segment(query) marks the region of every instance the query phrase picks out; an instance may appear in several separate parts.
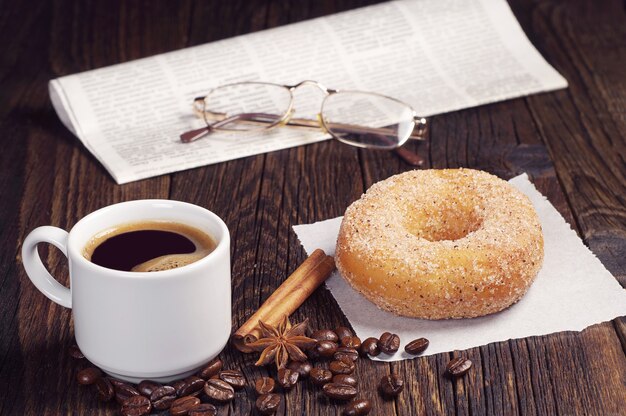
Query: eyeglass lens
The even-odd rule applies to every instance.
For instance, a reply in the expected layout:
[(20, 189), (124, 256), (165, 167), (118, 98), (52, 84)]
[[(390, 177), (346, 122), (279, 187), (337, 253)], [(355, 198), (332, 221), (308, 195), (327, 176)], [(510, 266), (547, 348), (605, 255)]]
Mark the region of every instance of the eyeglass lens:
[(287, 88), (274, 84), (249, 82), (222, 86), (214, 89), (204, 98), (204, 108), (198, 108), (202, 112), (206, 122), (209, 126), (219, 121), (219, 130), (234, 130), (241, 131), (264, 130), (279, 122), (286, 117), (289, 111), (291, 100), (291, 93)]
[(374, 147), (384, 149), (391, 149), (402, 145), (411, 134), (415, 125), (413, 111), (408, 105), (380, 95), (364, 92), (355, 92), (347, 91), (330, 95), (324, 100), (321, 113), (326, 129), (338, 139), (347, 143), (361, 147)]

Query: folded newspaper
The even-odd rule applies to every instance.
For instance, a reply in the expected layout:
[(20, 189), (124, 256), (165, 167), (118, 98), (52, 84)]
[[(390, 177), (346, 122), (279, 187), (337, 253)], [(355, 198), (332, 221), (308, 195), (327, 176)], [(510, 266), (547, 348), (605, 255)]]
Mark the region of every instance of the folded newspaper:
[[(331, 88), (364, 90), (385, 94), (408, 102), (422, 117), (536, 93), (568, 87), (566, 80), (549, 65), (527, 39), (505, 0), (401, 0), (371, 6), (89, 71), (52, 80), (49, 85), (51, 100), (61, 120), (102, 164), (118, 184), (280, 149), (317, 142), (330, 137), (324, 133), (283, 128), (256, 135), (217, 135), (184, 145), (178, 138), (181, 133), (204, 125), (192, 112), (192, 99), (221, 84), (250, 80), (292, 84), (308, 79), (316, 80)], [(296, 97), (297, 110), (319, 107), (322, 98), (302, 98), (312, 102), (300, 103)]]

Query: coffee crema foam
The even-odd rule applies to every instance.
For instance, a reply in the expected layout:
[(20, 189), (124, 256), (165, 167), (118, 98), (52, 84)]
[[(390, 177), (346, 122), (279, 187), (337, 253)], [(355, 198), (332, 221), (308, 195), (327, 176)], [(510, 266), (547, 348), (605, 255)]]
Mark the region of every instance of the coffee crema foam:
[(133, 267), (130, 271), (137, 272), (152, 272), (168, 270), (178, 268), (195, 262), (209, 254), (211, 250), (202, 252), (187, 254), (177, 254), (165, 255), (145, 262)]
[[(211, 236), (192, 226), (177, 222), (152, 220), (122, 224), (99, 233), (90, 239), (83, 249), (83, 255), (87, 260), (107, 268), (137, 272), (153, 272), (169, 270), (182, 267), (195, 262), (205, 257), (213, 251), (217, 245)], [(189, 250), (190, 244), (196, 247), (192, 252), (180, 252), (180, 242), (186, 245), (185, 251)], [(131, 264), (133, 268), (125, 267), (115, 267), (121, 260), (126, 265)], [(165, 251), (167, 254), (150, 257), (150, 252), (160, 253)], [(106, 254), (98, 253), (98, 250), (102, 251), (106, 243)], [(128, 242), (132, 242), (132, 247), (128, 246)], [(98, 259), (94, 258), (94, 254), (98, 255)], [(129, 241), (119, 241), (125, 239)]]

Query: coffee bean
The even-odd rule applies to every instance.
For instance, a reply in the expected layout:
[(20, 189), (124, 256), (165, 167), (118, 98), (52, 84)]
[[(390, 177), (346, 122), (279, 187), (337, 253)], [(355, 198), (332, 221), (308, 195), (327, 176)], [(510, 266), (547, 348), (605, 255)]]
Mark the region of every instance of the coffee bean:
[(118, 403), (122, 404), (128, 399), (133, 396), (138, 396), (139, 392), (135, 388), (129, 384), (125, 383), (121, 383), (114, 386), (115, 392), (115, 398)]
[(339, 338), (335, 332), (329, 329), (321, 329), (316, 331), (315, 331), (311, 334), (310, 338), (312, 338), (318, 341), (327, 341), (338, 342)]
[(113, 398), (115, 394), (115, 390), (113, 385), (109, 379), (105, 377), (101, 377), (95, 382), (96, 387), (97, 397), (100, 401), (104, 402), (108, 402)]
[(154, 390), (162, 386), (161, 384), (150, 380), (142, 380), (137, 387), (137, 389), (143, 396), (150, 397), (150, 396)]
[(345, 337), (354, 335), (352, 331), (348, 328), (344, 326), (341, 326), (335, 329), (335, 333), (337, 334), (339, 340), (343, 339)]
[(328, 383), (323, 386), (323, 390), (325, 395), (332, 399), (339, 400), (349, 400), (353, 398), (357, 395), (358, 391), (356, 387), (348, 385), (342, 384), (332, 383)]
[(268, 394), (273, 392), (275, 387), (275, 380), (269, 377), (262, 377), (255, 382), (255, 391), (260, 395)]
[(177, 380), (173, 382), (172, 381), (171, 385), (176, 391), (177, 392), (184, 386), (185, 382), (184, 380)]
[(299, 373), (300, 378), (304, 378), (308, 377), (312, 367), (311, 363), (307, 361), (300, 362), (298, 361), (292, 361), (287, 365), (287, 369), (288, 368)]
[(380, 350), (378, 347), (378, 338), (370, 337), (363, 341), (359, 350), (362, 356), (376, 356), (380, 354)]
[(196, 395), (200, 393), (204, 387), (205, 381), (199, 377), (194, 376), (190, 376), (185, 379), (183, 385), (177, 390), (177, 394), (179, 397), (192, 395)]
[(120, 385), (126, 385), (129, 384), (125, 382), (114, 378), (109, 378), (109, 379), (115, 388), (116, 387)]
[(220, 379), (209, 379), (206, 383), (204, 387), (204, 392), (209, 398), (218, 402), (227, 402), (233, 399), (235, 395), (233, 387), (228, 383)]
[(265, 394), (258, 397), (255, 403), (256, 408), (258, 412), (262, 415), (271, 415), (275, 413), (279, 405), (280, 405), (281, 399), (279, 395), (270, 393), (271, 394)]
[(330, 358), (334, 355), (337, 350), (338, 346), (336, 342), (330, 341), (318, 341), (315, 347), (315, 351), (318, 353), (320, 357), (326, 358)]
[(286, 368), (282, 368), (278, 370), (278, 383), (285, 389), (291, 389), (297, 382), (299, 377), (299, 373), (290, 369)]
[(77, 380), (79, 384), (84, 385), (89, 385), (93, 384), (101, 377), (102, 373), (100, 369), (96, 367), (87, 367), (77, 373)]
[(193, 409), (198, 406), (201, 402), (199, 398), (191, 396), (185, 396), (175, 400), (172, 404), (169, 411), (172, 416), (180, 416), (187, 415), (189, 411)]
[(238, 370), (224, 370), (219, 373), (219, 378), (233, 386), (235, 389), (239, 389), (243, 388), (246, 384), (245, 378), (242, 372)]
[(472, 365), (472, 362), (468, 359), (464, 357), (456, 357), (449, 362), (446, 367), (446, 370), (448, 374), (454, 377), (458, 377), (462, 376), (468, 372)]
[(351, 361), (355, 361), (358, 359), (359, 355), (358, 351), (354, 348), (346, 347), (339, 347), (333, 357), (335, 360), (339, 360), (346, 359)]
[(314, 384), (321, 385), (330, 382), (333, 376), (332, 372), (328, 370), (319, 367), (315, 367), (311, 369), (310, 376), (311, 380)]
[(81, 351), (77, 345), (72, 345), (69, 349), (69, 354), (72, 358), (79, 359), (83, 359), (84, 357), (83, 353)]
[(332, 377), (332, 383), (349, 385), (352, 386), (356, 387), (358, 386), (358, 382), (356, 378), (352, 375), (350, 374), (338, 374)]
[(149, 414), (152, 409), (152, 406), (148, 398), (140, 395), (136, 395), (128, 398), (123, 404), (120, 411), (123, 416), (141, 416)]
[(406, 352), (412, 355), (417, 355), (423, 352), (429, 345), (429, 340), (425, 338), (419, 338), (410, 342), (404, 347), (405, 351)]
[(155, 389), (150, 395), (150, 399), (154, 408), (158, 410), (162, 410), (169, 409), (174, 400), (177, 398), (176, 394), (176, 390), (171, 386), (162, 386)]
[(334, 374), (350, 374), (354, 372), (355, 368), (355, 363), (348, 359), (344, 360), (337, 360), (330, 362), (329, 367), (330, 371)]
[(350, 402), (344, 409), (343, 416), (364, 416), (370, 413), (371, 409), (371, 402), (366, 399), (355, 399)]
[(404, 387), (404, 381), (396, 374), (391, 374), (382, 378), (380, 382), (379, 387), (382, 393), (387, 396), (394, 397), (398, 395), (402, 391)]
[(393, 354), (398, 351), (400, 344), (400, 339), (398, 335), (386, 332), (381, 335), (377, 345), (380, 351), (386, 354)]
[(218, 374), (222, 370), (223, 364), (220, 359), (216, 358), (207, 364), (198, 374), (202, 379), (207, 380), (213, 376)]
[(216, 416), (218, 412), (217, 408), (213, 405), (208, 403), (202, 403), (204, 404), (200, 404), (192, 409), (188, 411), (188, 416)]
[(344, 347), (348, 347), (358, 349), (361, 345), (361, 339), (356, 336), (346, 336), (348, 337), (343, 337), (341, 340), (341, 345)]

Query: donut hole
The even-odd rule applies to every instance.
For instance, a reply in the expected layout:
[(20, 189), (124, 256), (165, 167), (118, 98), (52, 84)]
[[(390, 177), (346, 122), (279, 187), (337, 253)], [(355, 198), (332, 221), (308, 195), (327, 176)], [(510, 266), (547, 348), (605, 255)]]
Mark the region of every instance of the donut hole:
[(479, 214), (480, 210), (478, 206), (465, 203), (456, 199), (450, 200), (432, 200), (419, 202), (419, 209), (413, 209), (409, 208), (404, 216), (404, 226), (411, 235), (433, 242), (444, 241), (452, 241), (461, 239), (480, 228), (483, 222), (482, 218)]

